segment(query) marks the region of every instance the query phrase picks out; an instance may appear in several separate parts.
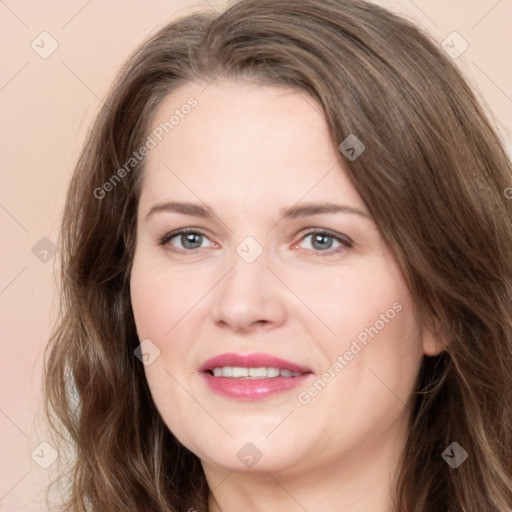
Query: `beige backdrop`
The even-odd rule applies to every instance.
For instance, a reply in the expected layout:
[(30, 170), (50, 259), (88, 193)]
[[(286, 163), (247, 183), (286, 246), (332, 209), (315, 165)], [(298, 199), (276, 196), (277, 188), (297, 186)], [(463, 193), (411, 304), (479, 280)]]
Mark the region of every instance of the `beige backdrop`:
[[(55, 453), (34, 421), (39, 408), (42, 356), (57, 309), (54, 272), (58, 264), (54, 251), (67, 185), (88, 126), (113, 76), (132, 49), (151, 32), (171, 18), (188, 12), (190, 8), (218, 8), (221, 4), (212, 0), (151, 0), (146, 2), (103, 0), (48, 0), (43, 2), (16, 0), (0, 0), (0, 36), (3, 55), (0, 74), (1, 150), (0, 228), (2, 235), (0, 281), (0, 302), (2, 349), (0, 380), (0, 511), (44, 510), (42, 488), (50, 472)], [(512, 123), (512, 78), (510, 56), (512, 45), (512, 0), (381, 0), (380, 4), (396, 9), (425, 27), (456, 60), (497, 120), (498, 127), (509, 148)]]

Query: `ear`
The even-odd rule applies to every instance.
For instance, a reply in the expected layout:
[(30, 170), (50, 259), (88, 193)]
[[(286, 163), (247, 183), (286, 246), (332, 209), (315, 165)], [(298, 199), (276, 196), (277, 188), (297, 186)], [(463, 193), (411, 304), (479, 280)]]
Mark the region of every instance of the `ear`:
[(424, 327), (422, 331), (422, 343), (423, 351), (424, 355), (429, 356), (436, 356), (440, 354), (445, 349), (447, 345), (443, 335), (437, 330), (435, 331), (432, 329)]

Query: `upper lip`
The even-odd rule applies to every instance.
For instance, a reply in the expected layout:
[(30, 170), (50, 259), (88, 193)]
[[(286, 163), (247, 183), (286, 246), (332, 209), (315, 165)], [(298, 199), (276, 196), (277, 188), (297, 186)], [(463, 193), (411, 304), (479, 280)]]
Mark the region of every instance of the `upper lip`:
[(242, 354), (232, 353), (225, 353), (209, 359), (200, 367), (200, 372), (206, 372), (215, 368), (222, 367), (242, 367), (249, 368), (270, 367), (288, 370), (294, 372), (308, 373), (312, 371), (308, 368), (300, 365), (269, 354), (259, 353)]

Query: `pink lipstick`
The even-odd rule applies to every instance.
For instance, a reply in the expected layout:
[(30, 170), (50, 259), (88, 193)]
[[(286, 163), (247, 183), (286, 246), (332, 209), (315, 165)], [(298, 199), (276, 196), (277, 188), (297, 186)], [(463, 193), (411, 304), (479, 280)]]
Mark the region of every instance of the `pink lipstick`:
[(310, 369), (295, 363), (267, 354), (254, 353), (246, 354), (226, 353), (210, 359), (203, 364), (200, 369), (207, 385), (215, 393), (223, 396), (245, 400), (254, 400), (263, 399), (292, 389), (304, 383), (312, 374)]

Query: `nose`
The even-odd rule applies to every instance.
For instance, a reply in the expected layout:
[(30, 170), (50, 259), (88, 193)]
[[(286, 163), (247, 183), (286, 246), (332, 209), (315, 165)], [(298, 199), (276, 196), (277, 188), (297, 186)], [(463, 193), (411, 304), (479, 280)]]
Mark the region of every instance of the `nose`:
[(286, 321), (287, 313), (283, 285), (269, 269), (264, 254), (250, 264), (236, 254), (234, 254), (232, 267), (216, 288), (216, 293), (213, 298), (213, 319), (217, 326), (239, 332), (248, 332), (257, 328), (271, 329), (281, 325)]

